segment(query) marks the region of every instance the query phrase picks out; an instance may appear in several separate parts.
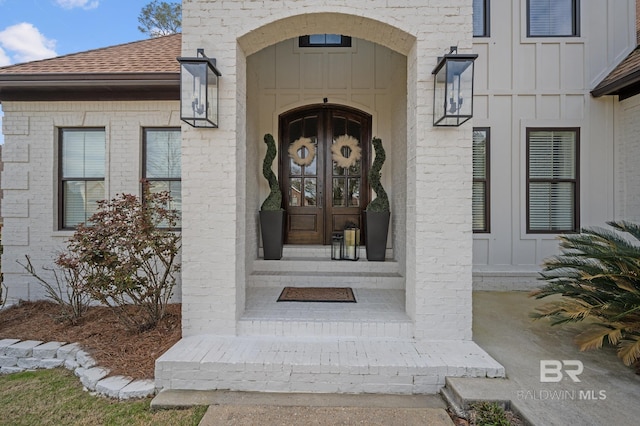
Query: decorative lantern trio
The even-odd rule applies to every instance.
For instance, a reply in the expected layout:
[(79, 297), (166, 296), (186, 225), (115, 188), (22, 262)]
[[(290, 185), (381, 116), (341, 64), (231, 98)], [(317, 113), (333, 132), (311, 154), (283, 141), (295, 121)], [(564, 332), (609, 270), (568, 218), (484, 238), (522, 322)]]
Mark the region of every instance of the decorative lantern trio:
[(348, 225), (342, 232), (334, 232), (332, 235), (331, 258), (333, 260), (348, 260), (355, 261), (359, 260), (360, 233), (360, 229), (353, 225)]

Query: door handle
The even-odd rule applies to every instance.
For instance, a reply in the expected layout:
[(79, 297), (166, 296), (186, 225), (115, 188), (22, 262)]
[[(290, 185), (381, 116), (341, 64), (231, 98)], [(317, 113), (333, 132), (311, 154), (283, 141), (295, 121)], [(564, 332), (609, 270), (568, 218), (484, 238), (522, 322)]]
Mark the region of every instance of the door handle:
[(322, 208), (323, 206), (323, 194), (322, 189), (318, 188), (317, 193), (317, 204), (318, 208)]

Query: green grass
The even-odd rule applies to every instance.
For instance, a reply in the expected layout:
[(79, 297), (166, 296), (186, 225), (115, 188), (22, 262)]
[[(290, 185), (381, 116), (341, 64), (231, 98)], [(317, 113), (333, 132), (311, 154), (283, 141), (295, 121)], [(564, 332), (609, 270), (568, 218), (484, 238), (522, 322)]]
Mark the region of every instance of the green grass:
[(83, 390), (79, 380), (69, 371), (62, 369), (55, 369), (11, 374), (0, 377), (0, 425), (137, 425), (197, 425), (206, 412), (206, 407), (198, 407), (182, 410), (166, 410), (150, 412), (150, 398), (140, 400), (118, 401), (98, 396), (93, 396)]

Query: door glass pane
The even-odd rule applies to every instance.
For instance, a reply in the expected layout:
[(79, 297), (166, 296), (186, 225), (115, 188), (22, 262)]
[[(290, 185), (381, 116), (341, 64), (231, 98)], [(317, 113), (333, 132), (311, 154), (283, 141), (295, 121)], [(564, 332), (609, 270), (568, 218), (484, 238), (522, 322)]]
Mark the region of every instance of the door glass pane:
[(290, 164), (290, 175), (297, 175), (297, 176), (301, 175), (302, 171), (301, 166), (297, 165), (291, 157), (289, 162)]
[(316, 186), (317, 186), (315, 178), (306, 178), (304, 181), (304, 206), (313, 206), (317, 205), (316, 198)]
[(302, 196), (301, 191), (301, 182), (302, 182), (301, 178), (290, 178), (289, 199), (289, 206), (301, 206), (301, 200)]
[[(315, 147), (315, 153), (314, 153), (312, 162), (309, 165), (305, 166), (305, 170), (304, 174), (307, 176), (316, 176), (317, 172), (317, 160), (318, 154), (317, 139), (316, 137), (312, 137), (311, 139)], [(305, 149), (305, 158), (307, 158), (310, 154), (306, 148)]]
[(360, 178), (349, 178), (348, 181), (349, 189), (347, 203), (348, 201), (348, 206), (353, 207), (358, 207), (360, 204), (359, 198), (360, 198)]
[(333, 178), (332, 197), (332, 205), (335, 207), (344, 207), (345, 205), (344, 197), (345, 191), (345, 180), (342, 178)]

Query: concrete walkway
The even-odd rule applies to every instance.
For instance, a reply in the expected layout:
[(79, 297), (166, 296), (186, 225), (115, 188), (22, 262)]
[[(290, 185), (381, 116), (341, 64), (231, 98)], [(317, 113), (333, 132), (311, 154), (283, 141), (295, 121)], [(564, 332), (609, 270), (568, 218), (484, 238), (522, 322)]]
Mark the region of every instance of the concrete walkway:
[[(585, 326), (576, 324), (551, 327), (548, 321), (533, 321), (527, 316), (535, 307), (543, 304), (546, 299), (538, 300), (530, 298), (523, 292), (474, 292), (474, 340), (493, 357), (506, 368), (507, 380), (452, 379), (450, 383), (462, 393), (467, 400), (492, 398), (509, 400), (514, 408), (522, 413), (529, 422), (535, 425), (627, 425), (640, 423), (640, 405), (637, 400), (640, 389), (640, 377), (618, 359), (613, 348), (607, 348), (594, 351), (580, 352), (572, 340)], [(540, 382), (540, 360), (579, 361), (584, 367), (583, 372), (576, 376), (581, 382), (574, 382), (566, 372), (578, 369), (574, 364), (565, 366), (561, 382)], [(556, 377), (555, 373), (548, 372), (547, 377)]]

